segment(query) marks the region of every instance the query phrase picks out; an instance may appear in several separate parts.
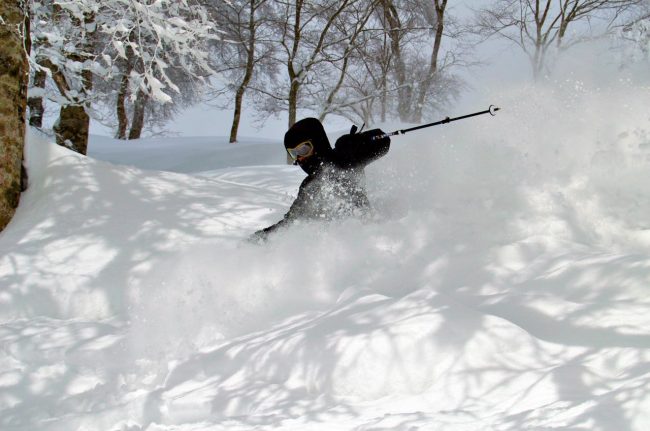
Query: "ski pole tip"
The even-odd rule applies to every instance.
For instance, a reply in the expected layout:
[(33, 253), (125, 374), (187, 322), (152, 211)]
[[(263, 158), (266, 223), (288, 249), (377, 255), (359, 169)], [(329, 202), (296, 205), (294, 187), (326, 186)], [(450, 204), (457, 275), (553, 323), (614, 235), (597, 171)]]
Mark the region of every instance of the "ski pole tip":
[(500, 108), (494, 105), (490, 105), (489, 109), (489, 113), (493, 116), (495, 116), (497, 111), (498, 111), (502, 108)]

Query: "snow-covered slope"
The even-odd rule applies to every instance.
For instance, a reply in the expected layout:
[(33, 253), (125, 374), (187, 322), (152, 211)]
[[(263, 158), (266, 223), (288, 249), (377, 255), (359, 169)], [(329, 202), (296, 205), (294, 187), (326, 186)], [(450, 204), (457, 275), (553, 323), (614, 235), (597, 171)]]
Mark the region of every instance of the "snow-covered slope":
[(106, 140), (92, 142), (88, 159), (56, 146), (32, 131), (26, 155), (32, 180), (14, 220), (0, 236), (0, 427), (4, 430), (393, 430), (516, 430), (527, 429), (646, 430), (650, 425), (650, 222), (650, 117), (647, 111), (648, 89), (621, 84), (603, 90), (569, 83), (554, 89), (523, 88), (497, 97), (503, 109), (496, 118), (485, 117), (395, 138), (389, 155), (367, 168), (369, 190), (380, 215), (372, 221), (346, 220), (333, 224), (297, 225), (261, 247), (243, 241), (249, 234), (278, 220), (291, 202), (302, 176), (298, 168), (282, 165), (282, 144), (251, 140), (239, 147), (216, 140), (132, 142), (129, 152)]

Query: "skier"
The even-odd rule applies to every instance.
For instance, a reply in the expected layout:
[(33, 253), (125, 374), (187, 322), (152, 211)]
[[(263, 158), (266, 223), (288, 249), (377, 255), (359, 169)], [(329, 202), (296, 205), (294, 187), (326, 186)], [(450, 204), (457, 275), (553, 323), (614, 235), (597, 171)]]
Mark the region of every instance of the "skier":
[(368, 212), (370, 206), (366, 193), (364, 182), (364, 167), (389, 151), (390, 139), (380, 128), (356, 134), (356, 126), (352, 128), (351, 133), (341, 136), (336, 142), (333, 150), (321, 122), (315, 118), (306, 118), (295, 123), (286, 133), (284, 139), (284, 146), (290, 157), (307, 173), (307, 177), (302, 181), (296, 198), (288, 211), (279, 222), (255, 233), (250, 239), (256, 242), (265, 241), (269, 234), (298, 220), (331, 220), (347, 216), (360, 216)]

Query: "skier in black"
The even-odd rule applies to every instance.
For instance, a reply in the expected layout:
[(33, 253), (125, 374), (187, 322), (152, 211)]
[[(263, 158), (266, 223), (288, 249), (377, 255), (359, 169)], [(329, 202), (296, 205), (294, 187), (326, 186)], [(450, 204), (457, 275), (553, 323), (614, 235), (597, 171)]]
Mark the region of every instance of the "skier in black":
[(254, 241), (265, 241), (269, 234), (297, 220), (331, 220), (347, 216), (360, 216), (367, 212), (369, 205), (364, 183), (364, 167), (389, 151), (390, 139), (379, 128), (356, 134), (355, 126), (350, 134), (343, 135), (336, 142), (333, 150), (322, 125), (316, 118), (306, 118), (297, 122), (289, 129), (284, 138), (284, 145), (291, 158), (308, 174), (300, 186), (297, 197), (282, 220), (271, 226), (257, 232), (250, 238)]

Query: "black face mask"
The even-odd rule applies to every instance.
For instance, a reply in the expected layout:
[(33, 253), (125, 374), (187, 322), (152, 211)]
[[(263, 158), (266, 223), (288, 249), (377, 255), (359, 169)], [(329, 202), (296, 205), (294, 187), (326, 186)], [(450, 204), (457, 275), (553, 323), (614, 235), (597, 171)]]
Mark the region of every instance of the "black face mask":
[(309, 175), (313, 175), (317, 173), (320, 168), (324, 165), (325, 161), (319, 154), (315, 154), (300, 162), (297, 161), (293, 164), (297, 164)]

